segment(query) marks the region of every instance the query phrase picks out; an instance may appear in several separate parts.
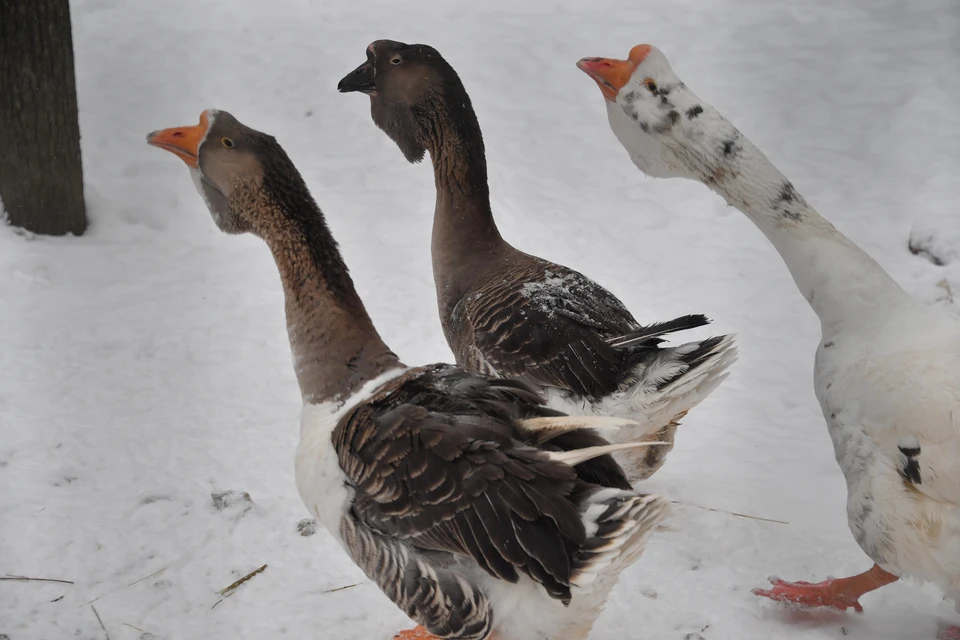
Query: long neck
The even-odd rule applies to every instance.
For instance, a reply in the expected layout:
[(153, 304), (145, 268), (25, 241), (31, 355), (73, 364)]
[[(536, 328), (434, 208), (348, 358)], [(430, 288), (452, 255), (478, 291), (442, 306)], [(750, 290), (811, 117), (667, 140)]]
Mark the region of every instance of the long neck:
[(391, 369), (402, 366), (378, 334), (358, 295), (320, 210), (308, 195), (292, 204), (271, 198), (261, 204), (263, 224), (256, 231), (268, 244), (276, 261), (284, 288), (287, 325), (296, 374), (304, 402), (314, 404), (343, 401), (370, 380)]
[(475, 264), (508, 246), (503, 240), (494, 221), (491, 210), (483, 140), (475, 114), (465, 91), (461, 97), (449, 98), (435, 109), (419, 115), (425, 145), (430, 153), (433, 165), (437, 195), (432, 237), (432, 254), (435, 280), (439, 291), (450, 289), (468, 266), (472, 257)]
[(721, 121), (730, 128), (712, 142), (719, 159), (704, 182), (753, 221), (771, 242), (784, 260), (798, 288), (820, 319), (824, 332), (849, 323), (861, 323), (877, 317), (879, 308), (910, 299), (907, 295), (874, 259), (836, 229), (833, 225), (814, 210), (764, 154), (728, 122)]

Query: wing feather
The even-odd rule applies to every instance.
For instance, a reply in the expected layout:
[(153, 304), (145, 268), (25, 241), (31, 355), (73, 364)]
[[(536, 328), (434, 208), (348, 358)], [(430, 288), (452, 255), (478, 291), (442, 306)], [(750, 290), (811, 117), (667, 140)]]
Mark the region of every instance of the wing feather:
[[(356, 491), (350, 515), (361, 525), (415, 549), (467, 557), (492, 576), (514, 583), (523, 573), (540, 582), (551, 595), (565, 601), (570, 598), (571, 555), (585, 542), (586, 534), (574, 495), (578, 481), (575, 469), (520, 441), (521, 433), (510, 421), (502, 425), (495, 417), (467, 414), (466, 427), (460, 428), (463, 413), (433, 410), (429, 394), (401, 391), (385, 399), (359, 405), (345, 415), (333, 433), (333, 441), (348, 481)], [(459, 389), (480, 404), (503, 408), (511, 387), (460, 381)], [(479, 433), (496, 433), (498, 437), (484, 440), (474, 437)], [(455, 398), (446, 397), (440, 406), (455, 407)], [(442, 386), (448, 381), (434, 377), (431, 384)], [(504, 432), (512, 429), (516, 439), (503, 438)], [(418, 406), (403, 401), (416, 396)]]

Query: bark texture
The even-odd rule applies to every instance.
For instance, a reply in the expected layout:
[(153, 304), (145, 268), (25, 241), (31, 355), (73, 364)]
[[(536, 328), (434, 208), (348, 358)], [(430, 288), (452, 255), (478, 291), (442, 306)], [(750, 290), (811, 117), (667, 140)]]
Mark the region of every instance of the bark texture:
[(51, 235), (82, 234), (87, 224), (83, 194), (83, 182), (69, 0), (0, 0), (0, 196), (10, 224), (38, 233)]

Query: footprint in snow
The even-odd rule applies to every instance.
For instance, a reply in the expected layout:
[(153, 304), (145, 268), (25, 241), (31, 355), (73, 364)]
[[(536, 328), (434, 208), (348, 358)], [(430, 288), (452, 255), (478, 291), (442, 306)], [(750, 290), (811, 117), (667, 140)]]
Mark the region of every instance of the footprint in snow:
[(235, 511), (237, 518), (241, 517), (247, 513), (253, 506), (253, 501), (248, 492), (229, 490), (231, 491), (215, 491), (211, 493), (212, 503), (215, 510), (220, 511)]
[(317, 530), (317, 521), (313, 519), (303, 519), (298, 523), (297, 528), (300, 535), (306, 537), (314, 535)]

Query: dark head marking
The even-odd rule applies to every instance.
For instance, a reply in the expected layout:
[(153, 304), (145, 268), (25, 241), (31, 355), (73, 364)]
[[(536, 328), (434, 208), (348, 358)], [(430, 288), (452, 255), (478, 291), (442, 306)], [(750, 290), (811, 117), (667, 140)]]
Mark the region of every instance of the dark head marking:
[(790, 203), (797, 199), (797, 193), (791, 182), (785, 181), (783, 184), (780, 192), (778, 201)]
[(663, 134), (669, 132), (676, 123), (680, 120), (680, 116), (679, 112), (675, 110), (671, 110), (663, 120), (654, 125), (654, 130), (658, 133)]
[(802, 214), (795, 208), (804, 204), (803, 198), (797, 192), (791, 182), (784, 181), (774, 203), (777, 210), (782, 216), (794, 221), (798, 221), (802, 219)]
[(726, 157), (733, 153), (735, 146), (735, 140), (729, 140), (724, 142), (723, 149), (723, 153)]
[(624, 96), (624, 102), (629, 105), (634, 103), (640, 96), (639, 92), (635, 91), (631, 91)]
[[(788, 209), (784, 207), (779, 207), (775, 210), (783, 217), (795, 222), (799, 222), (803, 217), (801, 213), (794, 211)], [(825, 349), (827, 345), (824, 345)]]
[(698, 116), (703, 112), (703, 108), (700, 105), (696, 105), (687, 110), (686, 114), (689, 120), (695, 119)]

